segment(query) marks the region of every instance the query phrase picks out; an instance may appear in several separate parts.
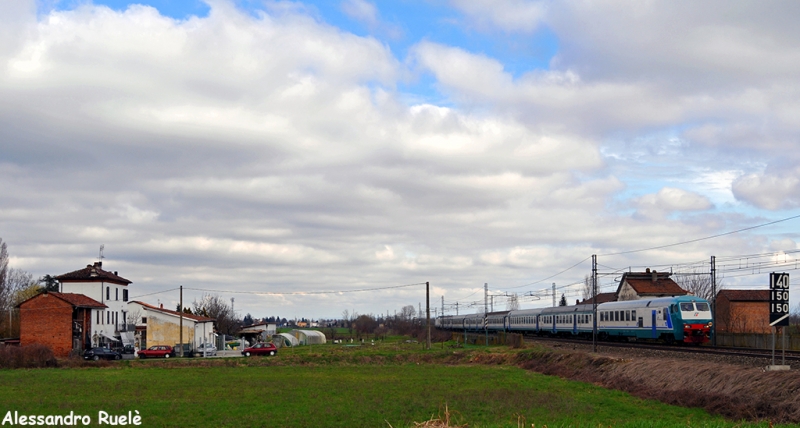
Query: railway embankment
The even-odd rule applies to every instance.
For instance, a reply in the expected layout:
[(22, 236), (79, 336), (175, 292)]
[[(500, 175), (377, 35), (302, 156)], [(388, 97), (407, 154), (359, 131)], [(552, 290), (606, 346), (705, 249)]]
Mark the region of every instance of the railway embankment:
[(578, 349), (538, 348), (518, 353), (516, 364), (523, 368), (541, 373), (579, 381), (589, 382), (600, 386), (624, 391), (641, 398), (656, 400), (670, 404), (688, 407), (698, 407), (733, 420), (768, 420), (774, 423), (800, 423), (800, 371), (766, 371), (753, 362), (732, 362), (716, 361), (679, 354), (674, 356), (651, 356), (638, 353), (593, 353)]

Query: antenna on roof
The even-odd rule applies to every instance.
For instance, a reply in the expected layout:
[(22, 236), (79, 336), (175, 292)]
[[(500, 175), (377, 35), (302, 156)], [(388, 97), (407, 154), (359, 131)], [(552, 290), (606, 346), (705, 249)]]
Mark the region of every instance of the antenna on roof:
[(99, 250), (99, 259), (101, 262), (103, 258), (104, 260), (104, 254), (103, 256), (104, 248), (104, 244), (101, 244)]

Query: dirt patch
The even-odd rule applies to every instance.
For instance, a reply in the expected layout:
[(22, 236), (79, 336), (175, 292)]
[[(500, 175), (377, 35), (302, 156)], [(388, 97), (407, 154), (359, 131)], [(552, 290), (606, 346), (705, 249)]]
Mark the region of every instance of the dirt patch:
[(639, 397), (687, 407), (698, 407), (733, 420), (768, 420), (774, 423), (800, 423), (800, 407), (797, 403), (800, 392), (800, 375), (797, 371), (779, 372), (766, 372), (762, 369), (729, 364), (724, 364), (673, 358), (638, 358), (630, 359), (599, 355), (575, 351), (533, 351), (518, 354), (517, 364), (522, 368), (569, 379), (593, 383), (603, 387), (625, 391)]

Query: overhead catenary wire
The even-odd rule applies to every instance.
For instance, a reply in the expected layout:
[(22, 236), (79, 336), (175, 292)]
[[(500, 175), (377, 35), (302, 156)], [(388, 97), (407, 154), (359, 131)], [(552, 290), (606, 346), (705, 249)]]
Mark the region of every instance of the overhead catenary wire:
[(424, 285), (427, 283), (422, 282), (420, 283), (415, 283), (392, 286), (370, 288), (364, 289), (342, 290), (310, 291), (296, 291), (292, 292), (270, 291), (246, 291), (224, 290), (209, 289), (189, 287), (184, 287), (184, 290), (204, 291), (208, 292), (229, 293), (243, 294), (264, 295), (305, 295), (328, 294), (353, 293), (358, 292), (376, 291), (401, 288)]

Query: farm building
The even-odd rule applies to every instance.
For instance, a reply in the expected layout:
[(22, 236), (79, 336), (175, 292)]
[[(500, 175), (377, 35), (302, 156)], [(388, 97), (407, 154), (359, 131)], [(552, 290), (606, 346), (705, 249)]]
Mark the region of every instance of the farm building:
[(289, 334), (295, 337), (298, 341), (300, 345), (305, 345), (326, 344), (326, 338), (325, 334), (319, 331), (314, 330), (310, 330), (294, 329)]
[(142, 349), (155, 345), (166, 345), (173, 346), (181, 341), (181, 317), (182, 319), (183, 330), (182, 341), (191, 344), (193, 349), (204, 343), (215, 343), (214, 320), (206, 317), (164, 309), (162, 304), (158, 307), (139, 301), (131, 301), (128, 305), (128, 311), (136, 321), (136, 333), (135, 337), (137, 348)]
[(22, 302), (17, 306), (20, 311), (20, 344), (24, 346), (32, 344), (41, 344), (49, 347), (57, 357), (67, 357), (72, 351), (81, 352), (97, 343), (98, 337), (92, 337), (92, 330), (96, 336), (98, 330), (91, 325), (95, 319), (108, 308), (105, 304), (101, 303), (82, 294), (50, 292), (44, 292)]
[(769, 290), (722, 290), (717, 294), (716, 303), (716, 313), (717, 331), (721, 333), (771, 333), (772, 329), (769, 324)]
[(649, 298), (687, 295), (689, 293), (680, 287), (675, 281), (670, 278), (672, 273), (651, 271), (649, 268), (644, 272), (625, 272), (621, 279), (616, 293), (618, 301), (622, 301), (635, 300)]
[(277, 328), (275, 323), (259, 323), (244, 327), (236, 335), (245, 339), (250, 344), (266, 341), (269, 338), (276, 334)]

